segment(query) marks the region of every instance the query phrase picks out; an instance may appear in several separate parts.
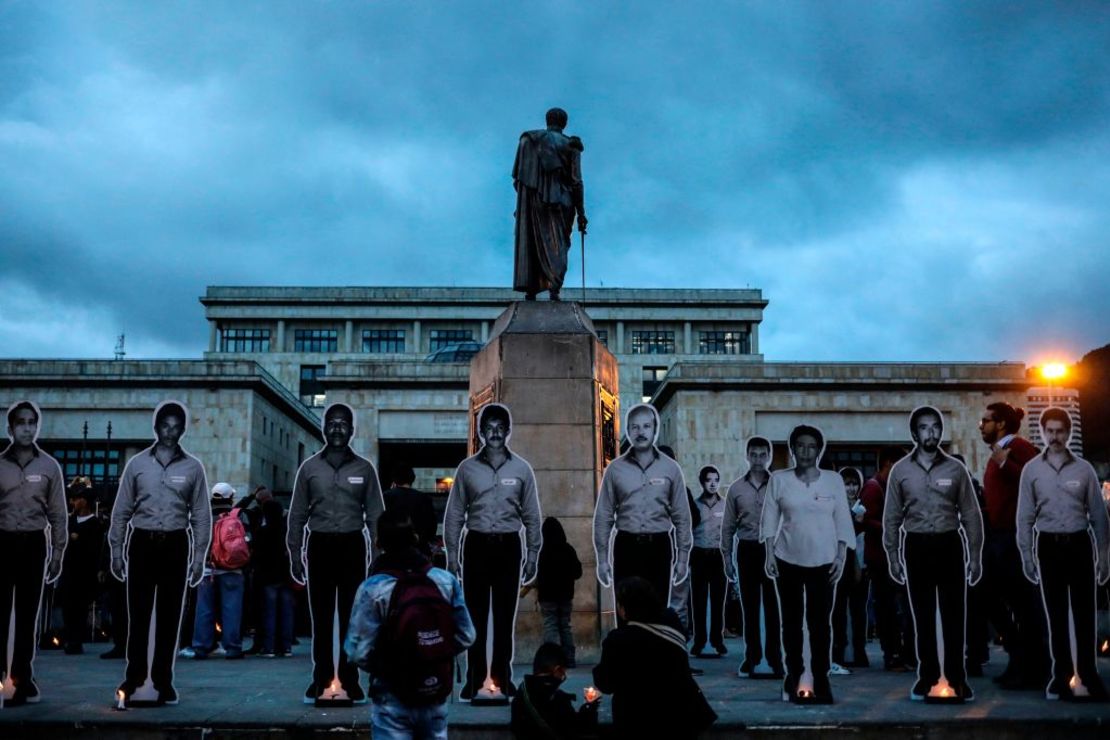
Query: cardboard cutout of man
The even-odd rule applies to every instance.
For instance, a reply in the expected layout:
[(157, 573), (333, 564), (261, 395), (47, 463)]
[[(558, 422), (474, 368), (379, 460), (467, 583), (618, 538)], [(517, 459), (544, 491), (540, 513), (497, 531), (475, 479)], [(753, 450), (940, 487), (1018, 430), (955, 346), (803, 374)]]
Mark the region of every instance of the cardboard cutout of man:
[[(461, 700), (470, 701), (483, 692), (491, 698), (515, 694), (512, 672), (515, 624), (520, 586), (535, 579), (542, 542), (542, 517), (534, 472), (527, 460), (510, 450), (508, 444), (512, 428), (510, 408), (495, 402), (480, 409), (477, 425), (481, 446), (477, 453), (461, 462), (456, 471), (446, 507), (443, 528), (449, 570), (461, 578), (466, 602), (478, 634), (468, 650), (466, 679), (460, 693)], [(487, 666), (487, 643), (492, 642), (492, 656)], [(492, 616), (492, 635), (489, 627)]]
[[(831, 661), (831, 620), (836, 586), (844, 570), (847, 550), (855, 537), (843, 482), (838, 473), (817, 468), (825, 447), (823, 432), (813, 426), (799, 425), (792, 430), (788, 441), (794, 467), (772, 473), (760, 520), (760, 538), (765, 545), (765, 573), (775, 580), (782, 622), (782, 643), (785, 651), (786, 673), (783, 686), (782, 700), (800, 703), (832, 704), (834, 700), (828, 678)], [(808, 628), (810, 658), (808, 669), (804, 660), (803, 617)]]
[(40, 702), (41, 696), (32, 674), (37, 642), (37, 629), (44, 583), (53, 583), (60, 576), (68, 536), (63, 474), (57, 461), (38, 447), (36, 442), (41, 424), (41, 412), (34, 402), (22, 400), (9, 407), (6, 415), (9, 444), (0, 456), (0, 558), (0, 651), (0, 702), (10, 706)]
[[(1041, 414), (1040, 425), (1046, 449), (1026, 464), (1020, 478), (1016, 537), (1026, 579), (1039, 586), (1049, 627), (1052, 678), (1045, 691), (1046, 699), (1107, 701), (1107, 691), (1096, 669), (1096, 583), (1105, 584), (1110, 576), (1110, 521), (1094, 468), (1068, 450), (1073, 422), (1065, 409), (1050, 407)], [(1073, 635), (1075, 647), (1074, 662), (1071, 649)]]
[(108, 536), (112, 576), (126, 583), (128, 617), (127, 664), (124, 681), (117, 689), (117, 699), (127, 705), (148, 703), (177, 705), (178, 697), (173, 680), (186, 585), (196, 586), (200, 581), (211, 537), (212, 525), (205, 470), (202, 463), (179, 445), (187, 430), (189, 420), (187, 408), (179, 401), (165, 401), (157, 407), (152, 417), (156, 442), (127, 461), (112, 510)]
[[(973, 700), (974, 695), (966, 681), (965, 655), (966, 585), (977, 583), (982, 573), (983, 521), (969, 472), (963, 464), (940, 449), (944, 425), (942, 412), (930, 406), (919, 407), (910, 414), (909, 425), (914, 447), (908, 455), (894, 465), (888, 479), (883, 528), (883, 541), (892, 580), (907, 587), (915, 628), (918, 665), (917, 680), (909, 695), (914, 702), (928, 699), (957, 703)], [(938, 654), (943, 646), (943, 674)], [(938, 609), (941, 634), (936, 631)]]
[(724, 604), (727, 584), (724, 572), (724, 561), (720, 549), (725, 510), (725, 503), (720, 495), (720, 471), (716, 466), (706, 465), (699, 472), (699, 483), (702, 490), (695, 502), (699, 515), (697, 525), (692, 529), (693, 544), (690, 563), (692, 602), (691, 616), (693, 624), (694, 642), (690, 654), (699, 658), (708, 641), (720, 658), (729, 653), (723, 641)]
[(297, 473), (290, 505), (286, 538), (292, 578), (299, 584), (307, 584), (312, 630), (313, 677), (303, 696), (304, 703), (366, 703), (366, 695), (359, 683), (358, 669), (338, 647), (346, 638), (353, 602), (358, 588), (366, 578), (371, 557), (370, 537), (385, 506), (376, 469), (372, 463), (352, 450), (350, 443), (357, 431), (355, 413), (351, 407), (340, 402), (326, 407), (323, 421), (324, 447), (302, 463)]
[(720, 547), (729, 580), (738, 584), (741, 601), (745, 646), (745, 657), (738, 670), (739, 677), (764, 677), (783, 678), (778, 601), (774, 582), (765, 571), (766, 550), (760, 541), (760, 521), (770, 477), (772, 443), (764, 437), (754, 436), (746, 443), (747, 472), (731, 484), (727, 492)]
[[(651, 405), (644, 403), (632, 406), (626, 417), (625, 432), (630, 445), (629, 450), (612, 461), (605, 469), (594, 514), (593, 535), (599, 583), (605, 588), (630, 576), (642, 576), (654, 587), (663, 603), (669, 603), (671, 583), (682, 583), (687, 577), (692, 541), (691, 515), (682, 470), (674, 460), (660, 452), (656, 446), (659, 424), (658, 412)], [(674, 540), (674, 556), (672, 560), (672, 529)]]

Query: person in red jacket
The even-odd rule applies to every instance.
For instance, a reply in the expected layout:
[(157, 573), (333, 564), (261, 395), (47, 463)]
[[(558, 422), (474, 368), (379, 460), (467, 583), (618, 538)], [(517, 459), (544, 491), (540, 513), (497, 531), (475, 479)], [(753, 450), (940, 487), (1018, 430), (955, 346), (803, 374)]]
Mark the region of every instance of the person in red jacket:
[(864, 562), (871, 579), (875, 604), (876, 625), (884, 658), (884, 669), (888, 671), (904, 672), (915, 662), (913, 626), (909, 614), (905, 589), (890, 578), (887, 558), (882, 543), (884, 507), (888, 476), (895, 462), (906, 455), (901, 447), (891, 446), (880, 449), (878, 457), (878, 469), (875, 475), (864, 484), (860, 494), (860, 501), (865, 509), (862, 523), (864, 534)]
[(1001, 635), (1009, 660), (1006, 670), (994, 679), (1002, 689), (1041, 689), (1050, 677), (1046, 630), (1038, 592), (1024, 577), (1016, 541), (1016, 515), (1020, 477), (1024, 467), (1039, 451), (1019, 434), (1024, 411), (1005, 402), (988, 404), (979, 424), (982, 439), (992, 450), (983, 478), (987, 536), (984, 551), (984, 576), (990, 620)]

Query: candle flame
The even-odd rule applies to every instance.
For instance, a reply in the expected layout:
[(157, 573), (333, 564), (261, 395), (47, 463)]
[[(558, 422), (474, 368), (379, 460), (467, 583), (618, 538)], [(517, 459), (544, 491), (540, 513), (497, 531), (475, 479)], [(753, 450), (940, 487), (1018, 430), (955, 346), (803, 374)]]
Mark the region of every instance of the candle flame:
[(592, 702), (599, 698), (600, 693), (595, 687), (591, 686), (587, 686), (584, 690), (584, 694), (587, 702)]
[(956, 693), (953, 687), (948, 683), (946, 679), (942, 677), (930, 690), (928, 694), (930, 696), (940, 698), (952, 698), (956, 696)]
[(60, 639), (56, 636), (52, 638), (52, 644), (56, 646), (60, 645)]
[(333, 678), (329, 686), (329, 691), (336, 693), (341, 690), (341, 684), (337, 678)]
[(1074, 674), (1069, 681), (1069, 688), (1075, 689), (1079, 683), (1078, 676)]
[(1110, 652), (1110, 639), (1107, 639), (1102, 643), (1101, 650), (1104, 653)]

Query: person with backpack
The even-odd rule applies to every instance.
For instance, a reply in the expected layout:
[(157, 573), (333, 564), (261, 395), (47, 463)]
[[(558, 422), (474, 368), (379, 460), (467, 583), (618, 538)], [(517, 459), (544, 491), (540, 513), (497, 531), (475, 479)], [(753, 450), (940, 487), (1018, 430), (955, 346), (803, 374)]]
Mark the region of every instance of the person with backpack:
[(373, 564), (370, 575), (357, 590), (343, 647), (348, 660), (369, 673), (372, 736), (381, 740), (405, 738), (446, 739), (448, 703), (452, 690), (456, 656), (466, 650), (475, 640), (476, 630), (467, 609), (460, 580), (446, 570), (435, 568), (420, 550), (413, 522), (406, 512), (388, 508), (378, 519), (376, 540), (381, 553)]
[(197, 588), (197, 599), (192, 646), (182, 651), (183, 658), (204, 659), (214, 650), (217, 641), (216, 628), (217, 620), (222, 628), (219, 637), (227, 659), (242, 659), (241, 617), (243, 608), (245, 578), (242, 570), (249, 562), (250, 554), (245, 527), (240, 516), (240, 508), (232, 508), (236, 490), (227, 482), (219, 482), (212, 489), (211, 506), (214, 523), (211, 547), (202, 578)]

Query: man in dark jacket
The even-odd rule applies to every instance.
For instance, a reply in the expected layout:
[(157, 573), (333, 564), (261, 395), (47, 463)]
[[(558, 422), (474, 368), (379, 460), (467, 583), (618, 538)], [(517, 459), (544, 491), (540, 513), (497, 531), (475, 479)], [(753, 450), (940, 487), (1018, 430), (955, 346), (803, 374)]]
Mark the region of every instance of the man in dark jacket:
[(595, 696), (576, 711), (573, 706), (575, 696), (558, 688), (565, 681), (567, 668), (562, 649), (558, 644), (547, 642), (539, 647), (533, 660), (533, 674), (525, 676), (511, 705), (511, 727), (515, 736), (523, 740), (534, 740), (541, 738), (552, 740), (565, 740), (594, 737), (597, 731), (597, 712), (600, 701), (600, 695)]
[(593, 671), (595, 685), (600, 691), (613, 695), (612, 715), (614, 736), (620, 738), (664, 737), (670, 739), (695, 738), (718, 718), (691, 675), (684, 634), (673, 626), (664, 623), (662, 603), (651, 585), (644, 578), (633, 576), (620, 581), (617, 586), (617, 611), (626, 624), (610, 632), (603, 642), (601, 659)]
[(83, 654), (83, 642), (89, 627), (89, 608), (99, 591), (98, 572), (100, 557), (105, 541), (106, 530), (95, 511), (96, 493), (86, 477), (75, 480), (68, 493), (72, 506), (72, 513), (69, 519), (69, 541), (64, 558), (63, 575), (61, 579), (61, 591), (65, 633), (65, 654)]

